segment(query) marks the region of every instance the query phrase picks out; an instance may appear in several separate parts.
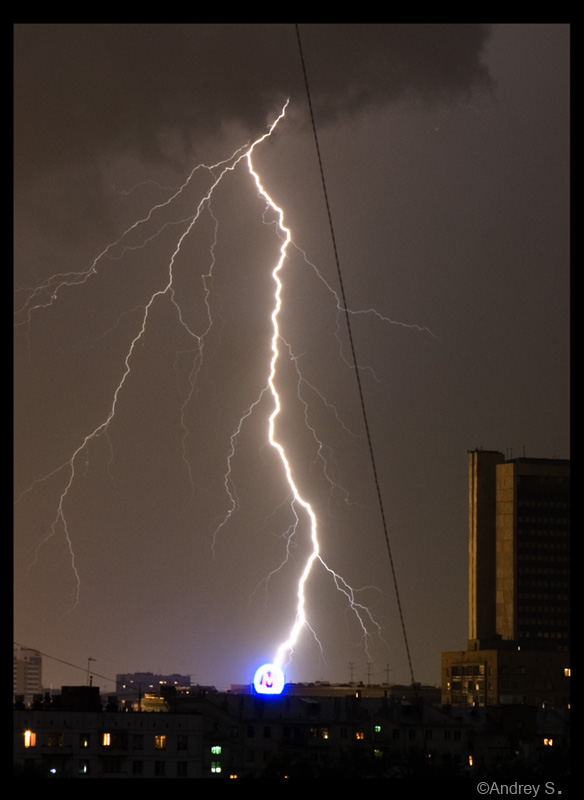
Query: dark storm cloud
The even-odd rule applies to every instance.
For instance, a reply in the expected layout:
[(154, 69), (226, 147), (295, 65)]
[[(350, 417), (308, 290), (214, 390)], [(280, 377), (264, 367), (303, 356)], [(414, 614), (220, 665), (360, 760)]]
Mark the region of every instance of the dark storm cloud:
[[(169, 133), (182, 138), (187, 146), (194, 138), (217, 132), (222, 124), (237, 121), (255, 132), (284, 96), (305, 96), (295, 25), (57, 24), (27, 24), (15, 26), (15, 150), (17, 175), (24, 178), (56, 165), (94, 159), (113, 150), (132, 150), (146, 157), (159, 156), (161, 139)], [(426, 101), (441, 101), (490, 83), (480, 57), (489, 34), (489, 26), (473, 24), (300, 25), (303, 48), (320, 124), (404, 97), (419, 97)]]

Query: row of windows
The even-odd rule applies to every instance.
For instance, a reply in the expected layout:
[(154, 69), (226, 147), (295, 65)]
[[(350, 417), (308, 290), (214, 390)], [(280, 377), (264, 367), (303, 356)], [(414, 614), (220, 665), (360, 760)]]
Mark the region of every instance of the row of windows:
[(547, 519), (532, 517), (518, 517), (517, 526), (520, 539), (524, 535), (531, 533), (535, 537), (540, 537), (546, 540), (552, 537), (555, 539), (567, 539), (571, 526), (570, 519), (565, 518)]
[[(548, 550), (551, 548), (536, 547), (530, 543), (526, 543), (522, 546), (519, 546), (519, 556), (522, 561), (537, 561), (557, 564), (571, 561), (568, 548), (561, 548), (566, 551), (566, 554), (552, 554), (548, 552), (541, 553), (540, 550)], [(559, 548), (555, 548), (555, 550), (559, 550)]]
[[(423, 738), (427, 741), (433, 740), (434, 736), (438, 732), (432, 729), (427, 729), (422, 732), (418, 728), (393, 728), (391, 731), (391, 737), (395, 742), (405, 738), (412, 742), (417, 739), (419, 734), (423, 734)], [(272, 751), (266, 750), (261, 752), (250, 749), (247, 752), (247, 762), (255, 762), (258, 755), (263, 755), (264, 761), (273, 756)], [(459, 730), (446, 730), (442, 732), (444, 741), (460, 741), (462, 732)], [(358, 740), (365, 740), (365, 731), (355, 731), (355, 738)], [(377, 725), (375, 729), (377, 733), (381, 732), (381, 726)], [(318, 751), (309, 751), (313, 753)]]
[[(128, 738), (126, 732), (105, 732), (98, 734), (99, 743), (102, 748), (123, 749), (128, 749)], [(63, 747), (65, 743), (65, 733), (46, 733), (45, 745), (49, 747)], [(308, 732), (309, 738), (329, 739), (329, 729), (325, 727), (310, 727)], [(166, 734), (153, 734), (153, 740), (154, 748), (158, 750), (167, 750), (168, 738)], [(26, 748), (37, 746), (37, 733), (27, 729), (24, 734), (24, 744)], [(132, 750), (144, 750), (144, 734), (134, 734), (132, 738)], [(91, 744), (91, 738), (89, 734), (79, 734), (79, 747), (85, 749), (89, 748)], [(188, 747), (188, 737), (184, 735), (179, 735), (176, 742), (178, 750), (186, 751)], [(299, 728), (292, 729), (288, 726), (283, 727), (284, 738), (290, 738), (292, 732), (297, 735), (305, 733), (303, 729)], [(263, 738), (271, 738), (271, 726), (265, 726), (263, 730)], [(355, 732), (355, 739), (360, 740), (365, 738), (365, 732), (360, 730)], [(221, 753), (221, 746), (213, 746), (211, 750), (212, 754), (217, 755)], [(254, 738), (254, 726), (248, 726), (248, 737)], [(347, 738), (348, 730), (346, 728), (340, 730), (341, 738)], [(376, 726), (378, 733), (381, 726)]]
[(570, 599), (569, 595), (566, 593), (544, 593), (522, 592), (518, 592), (518, 599), (530, 601), (535, 600), (539, 602), (553, 601), (555, 603), (560, 602), (564, 602), (568, 603)]
[(516, 528), (519, 541), (528, 537), (534, 538), (532, 540), (559, 546), (564, 546), (568, 543), (571, 527), (571, 523), (570, 519), (559, 518), (548, 520), (534, 517), (518, 516)]
[(518, 502), (522, 506), (534, 507), (559, 508), (570, 508), (570, 501), (560, 501), (548, 499), (547, 501), (528, 499), (521, 497)]
[[(100, 747), (127, 749), (128, 739), (126, 732), (104, 732), (97, 734)], [(45, 744), (49, 747), (63, 747), (65, 743), (65, 733), (50, 732), (46, 736)], [(154, 734), (151, 741), (157, 750), (167, 750), (168, 737), (164, 734)], [(24, 744), (25, 748), (37, 746), (37, 733), (28, 729), (24, 734)], [(144, 750), (144, 734), (134, 734), (132, 740), (133, 750)], [(177, 735), (176, 740), (177, 750), (187, 751), (188, 747), (188, 735)], [(90, 748), (91, 738), (89, 734), (81, 733), (78, 740), (79, 747), (85, 749)]]
[[(484, 678), (462, 681), (460, 678), (452, 680), (452, 692), (466, 693), (484, 690)], [(448, 686), (450, 689), (450, 682)]]
[[(306, 732), (304, 727), (300, 726), (283, 726), (283, 735), (284, 739), (288, 739), (292, 738), (299, 739), (303, 739)], [(329, 727), (323, 727), (311, 726), (308, 730), (308, 738), (329, 739)], [(263, 726), (262, 733), (262, 738), (266, 739), (270, 739), (272, 735), (272, 730), (271, 726)], [(247, 738), (255, 738), (256, 734), (256, 727), (250, 724), (247, 728)], [(346, 739), (350, 734), (348, 728), (340, 728), (340, 737)], [(365, 731), (357, 731), (353, 734), (357, 740), (365, 739)], [(379, 732), (381, 726), (376, 726), (376, 732)]]
[(530, 535), (535, 540), (545, 542), (549, 542), (558, 545), (564, 545), (569, 538), (571, 527), (571, 523), (570, 519), (559, 518), (552, 520), (545, 520), (532, 517), (525, 517), (519, 516), (517, 520), (517, 533), (520, 540)]
[[(83, 776), (90, 776), (97, 768), (101, 774), (110, 775), (120, 775), (126, 772), (128, 768), (128, 764), (121, 759), (113, 758), (101, 760), (97, 766), (86, 759), (79, 760), (77, 770), (78, 775)], [(167, 762), (163, 761), (154, 761), (154, 777), (173, 777), (169, 772)], [(144, 764), (145, 762), (134, 760), (129, 767), (133, 776), (137, 777), (145, 775)], [(178, 761), (174, 771), (177, 777), (188, 777), (188, 761)], [(58, 773), (58, 769), (54, 767), (49, 770), (53, 773)], [(220, 772), (220, 769), (213, 769), (213, 764), (210, 772)]]
[(519, 620), (518, 625), (519, 630), (526, 629), (536, 629), (546, 630), (550, 633), (555, 635), (558, 631), (552, 631), (551, 628), (560, 628), (566, 631), (566, 634), (569, 630), (569, 626), (564, 616), (555, 619), (551, 614), (544, 617), (523, 617)]
[[(402, 736), (406, 736), (411, 740), (417, 737), (417, 730), (413, 728), (408, 729), (392, 728), (392, 739), (399, 740)], [(61, 733), (52, 733), (47, 735), (47, 746), (62, 747), (65, 742), (65, 735)], [(221, 763), (217, 757), (221, 755), (222, 747), (216, 745), (211, 747), (211, 753), (215, 758), (212, 762), (211, 771), (217, 773), (221, 771)], [(24, 734), (24, 748), (37, 747), (37, 733), (28, 729)], [(318, 728), (314, 727), (309, 729), (310, 738), (329, 739), (329, 729), (324, 727)], [(112, 747), (112, 743), (115, 741), (112, 734), (104, 731), (101, 735), (101, 746), (106, 747)], [(155, 735), (155, 749), (166, 749), (166, 735)], [(90, 737), (86, 734), (81, 734), (79, 741), (81, 748), (89, 747)], [(356, 740), (361, 741), (366, 739), (366, 734), (364, 730), (358, 730), (353, 733)], [(425, 739), (431, 739), (433, 734), (432, 730), (428, 729), (425, 733)], [(341, 738), (347, 738), (348, 731), (345, 727), (341, 732)], [(376, 733), (381, 733), (381, 725), (376, 725), (374, 729)], [(122, 762), (118, 759), (112, 759), (112, 762)], [(139, 764), (143, 763), (138, 761), (133, 763)], [(449, 736), (451, 732), (444, 732)]]
[[(121, 774), (125, 767), (121, 759), (108, 759), (103, 761), (100, 765), (102, 773), (112, 775)], [(154, 777), (168, 777), (168, 766), (166, 761), (154, 761)], [(184, 761), (180, 761), (176, 763), (176, 777), (188, 777), (188, 762)], [(136, 777), (144, 775), (144, 762), (134, 760), (131, 765), (132, 775)], [(89, 762), (80, 761), (79, 774), (90, 775), (90, 767)]]
[(463, 676), (485, 675), (485, 664), (477, 664), (471, 665), (467, 664), (465, 665), (453, 665), (451, 668), (451, 672), (452, 676), (465, 675)]

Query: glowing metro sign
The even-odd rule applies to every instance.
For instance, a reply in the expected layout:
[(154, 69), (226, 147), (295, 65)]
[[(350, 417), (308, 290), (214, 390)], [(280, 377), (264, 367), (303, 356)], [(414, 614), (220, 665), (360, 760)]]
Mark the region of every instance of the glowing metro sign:
[(256, 672), (254, 678), (254, 687), (257, 693), (264, 694), (279, 694), (283, 691), (285, 681), (283, 671), (278, 667), (269, 663), (260, 667)]

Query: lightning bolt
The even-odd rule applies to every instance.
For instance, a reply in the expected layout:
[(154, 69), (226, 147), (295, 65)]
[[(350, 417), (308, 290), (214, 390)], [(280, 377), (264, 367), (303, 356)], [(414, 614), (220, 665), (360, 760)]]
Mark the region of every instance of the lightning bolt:
[[(24, 289), (25, 299), (16, 312), (16, 325), (28, 324), (34, 315), (53, 306), (63, 292), (88, 283), (104, 263), (120, 260), (127, 251), (144, 248), (171, 225), (184, 226), (167, 265), (165, 283), (151, 294), (147, 302), (132, 309), (140, 318), (125, 355), (122, 372), (114, 391), (109, 408), (102, 421), (83, 437), (69, 458), (43, 477), (34, 481), (18, 498), (17, 503), (39, 484), (64, 472), (66, 476), (50, 531), (36, 546), (33, 563), (37, 563), (42, 547), (61, 530), (65, 538), (74, 577), (73, 608), (80, 602), (81, 581), (66, 513), (67, 499), (74, 486), (82, 456), (87, 462), (89, 445), (101, 436), (107, 436), (132, 368), (132, 361), (137, 347), (144, 339), (154, 306), (166, 299), (172, 305), (177, 321), (192, 342), (192, 350), (177, 353), (177, 361), (185, 354), (191, 359), (186, 385), (181, 390), (180, 422), (182, 430), (182, 453), (192, 486), (193, 478), (187, 452), (188, 428), (186, 414), (196, 392), (205, 348), (213, 323), (210, 300), (219, 223), (210, 208), (214, 192), (226, 176), (244, 162), (265, 207), (263, 220), (266, 225), (275, 225), (280, 242), (279, 255), (271, 273), (274, 286), (271, 316), (271, 353), (263, 386), (241, 418), (231, 436), (224, 482), (229, 507), (223, 519), (213, 532), (212, 549), (214, 553), (218, 535), (239, 507), (236, 485), (232, 477), (232, 462), (242, 429), (248, 419), (269, 399), (272, 409), (267, 420), (267, 440), (279, 458), (288, 489), (294, 521), (285, 534), (286, 552), (282, 563), (268, 576), (267, 580), (287, 563), (292, 542), (302, 526), (306, 525), (309, 550), (298, 579), (293, 622), (286, 638), (277, 646), (273, 663), (280, 669), (288, 664), (303, 630), (309, 631), (320, 646), (320, 642), (306, 611), (306, 587), (315, 569), (320, 568), (330, 577), (360, 625), (366, 651), (372, 629), (381, 637), (381, 629), (366, 606), (357, 601), (358, 592), (325, 562), (322, 555), (317, 516), (311, 504), (299, 490), (292, 465), (278, 433), (278, 421), (283, 405), (278, 389), (278, 368), (285, 351), (297, 371), (297, 394), (304, 406), (304, 420), (317, 445), (317, 457), (323, 461), (325, 478), (348, 500), (348, 494), (332, 480), (327, 470), (324, 448), (309, 420), (307, 403), (301, 397), (301, 385), (308, 386), (335, 415), (338, 422), (342, 423), (335, 409), (316, 388), (302, 377), (298, 360), (280, 331), (283, 286), (282, 279), (290, 248), (295, 247), (335, 299), (338, 313), (346, 311), (337, 294), (300, 249), (293, 243), (291, 231), (285, 223), (284, 213), (264, 187), (253, 161), (254, 152), (274, 131), (285, 115), (288, 101), (263, 135), (236, 150), (230, 157), (211, 166), (197, 165), (186, 179), (166, 200), (151, 207), (147, 214), (134, 222), (113, 242), (103, 249), (87, 267), (77, 272), (57, 273), (38, 285)], [(204, 302), (207, 319), (203, 332), (196, 332), (187, 321), (175, 290), (175, 262), (185, 242), (204, 213), (210, 215), (214, 231), (207, 270), (202, 276)], [(157, 224), (154, 233), (142, 233), (148, 223), (155, 223), (159, 212), (167, 209), (188, 190), (199, 172), (210, 177), (210, 184), (191, 214), (178, 219)], [(383, 321), (399, 324), (373, 309), (353, 313), (374, 315)], [(131, 236), (139, 237), (138, 243), (130, 243)], [(409, 327), (433, 333), (415, 325)], [(337, 324), (337, 337), (342, 347)]]
[[(188, 431), (184, 423), (184, 410), (194, 389), (197, 367), (201, 363), (205, 338), (211, 327), (209, 300), (209, 289), (206, 281), (212, 273), (212, 264), (209, 272), (203, 278), (205, 289), (205, 301), (209, 317), (209, 323), (205, 332), (201, 336), (192, 331), (184, 319), (181, 308), (175, 296), (174, 283), (174, 264), (184, 242), (207, 206), (215, 190), (227, 172), (232, 172), (241, 161), (259, 144), (269, 136), (285, 113), (286, 105), (281, 113), (266, 132), (250, 145), (241, 147), (229, 158), (205, 169), (214, 177), (211, 185), (197, 206), (179, 239), (168, 264), (166, 285), (153, 293), (142, 310), (140, 327), (132, 340), (124, 360), (125, 368), (113, 394), (112, 403), (105, 419), (85, 436), (68, 460), (42, 478), (36, 480), (18, 497), (17, 502), (37, 485), (62, 471), (69, 472), (65, 487), (60, 496), (56, 515), (49, 534), (40, 541), (36, 548), (32, 567), (37, 561), (40, 550), (47, 541), (57, 534), (59, 525), (61, 525), (70, 555), (75, 581), (73, 593), (73, 608), (79, 604), (81, 584), (65, 510), (66, 500), (75, 480), (78, 458), (86, 452), (90, 443), (106, 432), (115, 416), (119, 398), (131, 370), (131, 362), (135, 349), (146, 333), (148, 320), (155, 302), (164, 297), (169, 297), (176, 310), (179, 323), (197, 344), (198, 357), (195, 361), (190, 377), (190, 391), (181, 408), (181, 418), (185, 432), (183, 439), (183, 449)], [(16, 312), (16, 325), (30, 322), (33, 314), (54, 304), (63, 289), (86, 284), (98, 272), (98, 265), (106, 256), (111, 258), (114, 250), (119, 245), (123, 253), (132, 247), (122, 244), (128, 235), (152, 219), (156, 211), (167, 207), (182, 194), (195, 175), (202, 168), (199, 164), (191, 172), (185, 181), (167, 200), (152, 207), (146, 216), (133, 223), (117, 240), (106, 247), (84, 271), (55, 274), (37, 287), (26, 289), (27, 296), (24, 303)], [(154, 234), (144, 239), (138, 247), (142, 248), (159, 236), (169, 223), (164, 223)]]
[[(320, 553), (317, 516), (310, 503), (302, 495), (294, 479), (293, 470), (283, 445), (276, 435), (276, 422), (281, 410), (281, 400), (276, 386), (277, 366), (280, 357), (279, 342), (290, 348), (281, 336), (278, 320), (282, 306), (282, 281), (280, 276), (286, 260), (288, 247), (292, 241), (291, 230), (284, 224), (284, 213), (265, 189), (253, 164), (254, 143), (247, 154), (248, 167), (257, 187), (259, 195), (264, 198), (267, 207), (275, 213), (281, 241), (280, 255), (272, 271), (272, 277), (275, 285), (273, 310), (271, 316), (272, 323), (271, 356), (267, 386), (272, 397), (273, 408), (268, 421), (268, 441), (278, 454), (292, 497), (292, 504), (302, 509), (308, 522), (311, 549), (298, 581), (296, 613), (289, 635), (277, 648), (273, 664), (279, 669), (283, 669), (289, 661), (301, 633), (306, 627), (310, 630), (320, 646), (320, 642), (306, 615), (306, 603), (305, 588), (316, 563), (320, 563), (332, 576), (336, 586), (346, 597), (362, 628), (366, 643), (370, 635), (365, 620), (367, 616), (381, 634), (381, 629), (367, 609), (356, 602), (355, 592), (346, 581), (326, 564)], [(240, 432), (243, 421), (252, 413), (264, 394), (265, 388), (243, 417), (232, 441), (232, 454), (235, 440)], [(236, 507), (232, 495), (232, 509)]]

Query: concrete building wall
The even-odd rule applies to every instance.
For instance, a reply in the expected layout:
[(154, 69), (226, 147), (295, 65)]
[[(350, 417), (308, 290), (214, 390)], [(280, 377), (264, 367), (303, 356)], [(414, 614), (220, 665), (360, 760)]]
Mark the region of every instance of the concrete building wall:
[(118, 713), (80, 711), (15, 710), (14, 715), (14, 761), (26, 774), (46, 777), (50, 772), (58, 777), (116, 778), (201, 777), (202, 745), (202, 719), (196, 714)]
[(496, 523), (495, 527), (496, 545), (496, 601), (495, 605), (496, 631), (503, 639), (514, 639), (517, 601), (516, 593), (517, 553), (516, 541), (517, 497), (516, 463), (504, 463), (496, 466)]
[(518, 459), (497, 466), (496, 551), (497, 555), (496, 572), (497, 598), (496, 607), (496, 631), (504, 639), (545, 647), (569, 647), (570, 497), (570, 463), (559, 460)]
[(570, 704), (570, 655), (564, 651), (530, 650), (507, 642), (508, 646), (496, 649), (470, 650), (442, 654), (442, 702), (447, 705), (460, 706), (471, 706), (526, 705), (537, 706), (548, 705), (552, 707), (567, 709)]
[(493, 451), (470, 451), (469, 457), (469, 639), (491, 639), (495, 633), (495, 597), (496, 553), (495, 549), (496, 505), (496, 465), (504, 460), (503, 454)]

